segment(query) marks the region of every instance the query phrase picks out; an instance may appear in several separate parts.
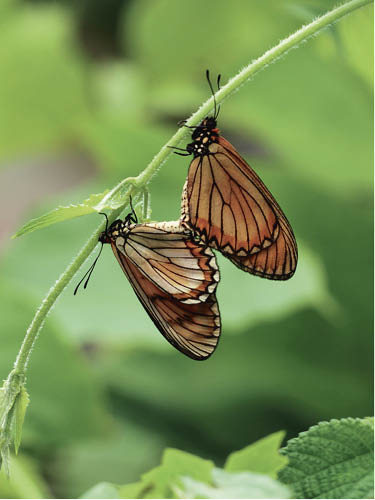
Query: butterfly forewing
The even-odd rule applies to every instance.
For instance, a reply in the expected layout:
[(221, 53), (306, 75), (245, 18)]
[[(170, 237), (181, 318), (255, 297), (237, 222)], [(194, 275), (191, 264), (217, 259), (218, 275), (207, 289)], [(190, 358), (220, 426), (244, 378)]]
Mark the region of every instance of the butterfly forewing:
[[(218, 343), (220, 334), (220, 317), (215, 293), (209, 294), (204, 302), (198, 301), (191, 303), (181, 301), (176, 298), (178, 294), (170, 294), (161, 284), (158, 280), (149, 279), (148, 267), (140, 267), (141, 260), (136, 263), (127, 254), (127, 242), (125, 246), (125, 253), (112, 241), (112, 249), (124, 272), (127, 276), (135, 292), (154, 323), (167, 340), (176, 348), (191, 358), (198, 360), (203, 360), (209, 357), (215, 349)], [(198, 260), (207, 258), (204, 256), (192, 258), (196, 266)], [(185, 266), (188, 270), (189, 263), (184, 261)]]

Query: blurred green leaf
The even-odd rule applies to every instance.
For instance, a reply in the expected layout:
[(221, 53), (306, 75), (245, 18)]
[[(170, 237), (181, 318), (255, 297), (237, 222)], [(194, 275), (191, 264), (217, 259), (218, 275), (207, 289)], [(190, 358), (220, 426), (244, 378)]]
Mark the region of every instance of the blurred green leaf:
[(29, 396), (24, 386), (22, 386), (21, 390), (15, 402), (15, 407), (14, 430), (14, 442), (15, 452), (17, 455), (21, 440), (23, 425), (27, 407), (30, 401)]
[[(58, 450), (54, 459), (50, 460), (48, 470), (59, 496), (63, 498), (75, 498), (87, 490), (99, 480), (109, 482), (115, 486), (121, 484), (137, 480), (145, 470), (149, 469), (160, 461), (160, 456), (167, 443), (162, 434), (133, 420), (114, 416), (110, 431), (104, 436), (97, 436), (86, 439), (75, 440)], [(132, 487), (126, 484), (127, 493), (121, 493), (120, 498), (132, 498), (136, 496)], [(137, 482), (133, 487), (137, 489)]]
[[(90, 152), (100, 167), (109, 175), (117, 181), (129, 176), (136, 176), (143, 170), (169, 138), (173, 129), (169, 129), (141, 120), (135, 122), (125, 114), (116, 115), (108, 112), (99, 112), (94, 120), (81, 121), (79, 132), (81, 142)], [(173, 176), (173, 172), (169, 172), (169, 176)]]
[(327, 422), (321, 422), (288, 442), (286, 447), (282, 451), (289, 459), (289, 463), (286, 468), (280, 471), (279, 476), (282, 482), (292, 487), (297, 498), (373, 498), (374, 492), (374, 458), (373, 454), (374, 434), (374, 427), (373, 420), (353, 418), (346, 418)]
[(247, 472), (236, 473), (232, 473), (219, 469), (215, 468), (212, 472), (213, 487), (190, 478), (183, 478), (184, 489), (180, 494), (179, 498), (185, 498), (232, 499), (249, 499), (290, 498), (290, 490), (286, 487), (275, 480), (266, 475)]
[[(239, 329), (246, 326), (250, 327), (261, 323), (264, 319), (281, 318), (285, 317), (308, 306), (315, 308), (330, 319), (334, 320), (340, 315), (340, 306), (329, 290), (324, 264), (321, 257), (315, 252), (303, 241), (299, 238), (298, 243), (299, 260), (296, 273), (290, 281), (278, 283), (252, 276), (234, 268), (232, 263), (220, 255), (218, 257), (222, 280), (218, 289), (217, 294), (226, 326)], [(251, 309), (247, 306), (251, 296)], [(233, 295), (233, 285), (237, 292)]]
[(276, 479), (278, 471), (286, 465), (288, 461), (286, 457), (281, 456), (279, 452), (280, 446), (285, 436), (285, 432), (281, 431), (272, 434), (261, 439), (241, 450), (231, 453), (225, 462), (224, 469), (229, 472), (248, 471), (264, 474)]
[[(231, 104), (222, 109), (221, 120), (225, 118), (226, 128), (221, 124), (224, 133), (230, 125), (237, 130), (262, 139), (265, 144), (269, 144), (279, 159), (276, 165), (285, 165), (284, 176), (293, 174), (319, 187), (322, 191), (334, 194), (359, 193), (362, 189), (368, 192), (371, 188), (370, 180), (370, 165), (372, 165), (372, 133), (369, 124), (371, 109), (369, 105), (371, 96), (363, 87), (363, 81), (343, 62), (324, 61), (315, 53), (313, 40), (297, 50), (293, 51), (280, 61), (258, 75), (251, 84), (231, 99)], [(251, 158), (251, 163), (257, 172), (263, 177), (262, 173)], [(246, 103), (251, 100), (250, 110)]]
[(374, 79), (370, 62), (374, 57), (374, 32), (373, 28), (374, 8), (370, 3), (366, 8), (362, 8), (355, 11), (349, 16), (343, 19), (337, 26), (338, 31), (342, 45), (342, 56), (360, 76), (372, 92)]
[[(204, 74), (205, 68), (210, 68), (213, 73), (226, 71), (224, 76), (228, 77), (253, 58), (259, 56), (295, 28), (299, 27), (299, 20), (294, 20), (278, 1), (272, 0), (265, 5), (240, 0), (230, 6), (224, 3), (217, 4), (213, 10), (211, 4), (195, 0), (181, 4), (159, 0), (140, 0), (130, 6), (124, 14), (123, 29), (124, 42), (132, 55), (148, 74), (151, 81), (158, 75), (154, 88), (159, 89), (169, 83), (174, 86), (178, 81), (185, 88), (184, 81), (193, 77), (201, 81), (201, 87), (205, 88), (206, 84)], [(200, 36), (189, 37), (188, 44), (186, 40), (186, 26), (193, 26), (192, 31)], [(207, 37), (215, 43), (202, 43), (202, 37)], [(236, 46), (235, 53), (227, 48)], [(175, 47), (178, 47), (178, 57), (176, 57)], [(179, 99), (184, 102), (184, 92)]]
[(11, 457), (10, 466), (11, 473), (8, 479), (4, 470), (0, 471), (0, 498), (29, 499), (35, 499), (52, 498), (51, 494), (45, 480), (42, 476), (37, 467), (36, 462), (21, 454), (16, 457)]
[(106, 482), (101, 482), (91, 488), (83, 494), (80, 498), (85, 499), (113, 499), (124, 498), (123, 496), (119, 497), (119, 491), (118, 487)]
[(138, 481), (140, 482), (126, 484), (119, 487), (119, 492), (120, 498), (125, 499), (130, 499), (141, 498), (142, 493), (145, 489), (145, 486), (142, 481)]
[(369, 61), (373, 60), (373, 7), (371, 4), (363, 8), (358, 9), (345, 17), (330, 30), (322, 32), (317, 39), (315, 45), (317, 52), (323, 60), (327, 61), (331, 64), (336, 64), (336, 61), (343, 62), (362, 79), (364, 84), (368, 87), (366, 90), (371, 92), (373, 87), (373, 74), (372, 67)]
[(166, 449), (164, 452), (161, 465), (142, 475), (142, 482), (149, 488), (145, 494), (145, 498), (176, 498), (173, 494), (173, 488), (181, 485), (181, 477), (186, 475), (199, 481), (209, 482), (211, 477), (211, 473), (214, 466), (213, 462), (201, 458), (186, 452), (174, 449)]
[(99, 116), (121, 120), (130, 124), (138, 123), (142, 119), (148, 119), (148, 112), (146, 104), (147, 93), (145, 81), (139, 67), (133, 63), (127, 60), (115, 61), (107, 61), (95, 65), (92, 69), (91, 75), (92, 79), (92, 91), (97, 110), (96, 121)]
[(0, 121), (0, 159), (54, 149), (73, 138), (76, 125), (87, 112), (83, 61), (72, 42), (72, 21), (68, 11), (58, 6), (17, 4), (16, 15), (8, 16), (7, 22), (3, 24), (0, 33), (0, 65), (2, 74), (7, 76), (0, 79), (0, 106), (1, 110)]

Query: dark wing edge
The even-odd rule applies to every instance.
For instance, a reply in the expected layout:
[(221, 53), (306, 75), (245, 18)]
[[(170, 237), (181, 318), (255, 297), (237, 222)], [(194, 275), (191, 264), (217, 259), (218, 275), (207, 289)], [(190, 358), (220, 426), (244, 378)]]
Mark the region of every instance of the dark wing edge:
[(281, 231), (276, 242), (268, 248), (247, 257), (239, 257), (231, 255), (223, 254), (226, 257), (231, 260), (231, 262), (244, 271), (260, 277), (272, 280), (285, 281), (290, 279), (294, 274), (296, 269), (298, 258), (298, 252), (297, 245), (295, 241), (293, 233), (285, 229)]

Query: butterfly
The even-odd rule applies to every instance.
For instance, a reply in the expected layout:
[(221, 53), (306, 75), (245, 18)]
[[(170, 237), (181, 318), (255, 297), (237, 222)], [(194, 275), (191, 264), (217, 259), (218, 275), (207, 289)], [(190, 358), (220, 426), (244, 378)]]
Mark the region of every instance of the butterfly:
[[(114, 254), (139, 299), (155, 325), (167, 340), (182, 353), (196, 360), (206, 360), (213, 352), (218, 344), (221, 328), (220, 315), (215, 293), (220, 276), (215, 257), (210, 248), (191, 240), (190, 235), (181, 225), (179, 221), (139, 224), (135, 212), (127, 215), (124, 221), (116, 220), (100, 234), (99, 240), (103, 245), (107, 243), (111, 245)], [(88, 272), (91, 272), (96, 260)]]
[(243, 270), (258, 276), (275, 280), (286, 280), (292, 277), (296, 268), (298, 256), (297, 246), (293, 231), (286, 217), (275, 199), (259, 177), (227, 140), (221, 136), (217, 124), (218, 110), (213, 89), (207, 70), (206, 76), (214, 99), (214, 116), (205, 118), (197, 127), (193, 127), (192, 142), (188, 144), (184, 153), (176, 153), (184, 156), (193, 155), (182, 194), (181, 223), (193, 231), (194, 236), (206, 245), (219, 250), (237, 266)]

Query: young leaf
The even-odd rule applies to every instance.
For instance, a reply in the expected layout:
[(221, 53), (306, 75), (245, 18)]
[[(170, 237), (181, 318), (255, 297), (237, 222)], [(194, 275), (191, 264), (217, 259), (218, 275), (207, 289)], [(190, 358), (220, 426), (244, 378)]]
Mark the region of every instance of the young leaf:
[(146, 498), (173, 498), (172, 487), (181, 485), (180, 478), (183, 476), (188, 476), (200, 481), (210, 482), (211, 478), (211, 473), (214, 466), (213, 462), (179, 450), (173, 449), (166, 449), (164, 453), (161, 465), (153, 469), (142, 476), (142, 481), (148, 491), (145, 495)]
[(256, 474), (248, 472), (232, 473), (219, 469), (215, 468), (212, 473), (213, 487), (188, 477), (182, 479), (185, 489), (183, 492), (179, 491), (180, 498), (199, 498), (218, 499), (222, 498), (239, 499), (264, 499), (277, 498), (279, 499), (290, 498), (290, 489), (277, 481), (263, 474)]
[(105, 482), (102, 482), (97, 484), (85, 492), (80, 498), (85, 499), (114, 499), (125, 498), (119, 495), (119, 488), (113, 484)]
[(141, 498), (149, 491), (149, 487), (144, 483), (142, 481), (138, 481), (140, 482), (126, 484), (119, 487), (119, 498), (124, 499), (130, 499)]
[[(94, 194), (79, 204), (72, 204), (68, 206), (61, 206), (37, 218), (31, 220), (19, 229), (13, 236), (13, 238), (38, 230), (53, 224), (92, 213), (97, 212), (98, 211), (96, 207), (103, 199), (109, 191), (107, 190), (99, 194)], [(112, 209), (117, 207), (111, 205), (107, 207), (101, 207), (101, 209), (109, 208)]]
[(282, 482), (291, 486), (297, 498), (373, 498), (374, 465), (373, 460), (373, 419), (346, 418), (339, 420), (332, 420), (328, 422), (322, 422), (288, 442), (285, 448), (280, 451), (289, 458), (289, 464), (279, 473), (279, 477)]
[(21, 442), (22, 430), (25, 415), (27, 407), (29, 403), (29, 397), (27, 392), (24, 386), (22, 386), (20, 391), (15, 402), (15, 409), (13, 426), (14, 440), (15, 453), (17, 454)]
[(281, 443), (285, 436), (285, 431), (279, 431), (257, 441), (241, 450), (231, 453), (228, 457), (225, 464), (224, 469), (229, 472), (250, 471), (269, 475), (275, 479), (277, 476), (277, 472), (287, 464), (288, 460), (285, 456), (280, 455), (279, 450)]

